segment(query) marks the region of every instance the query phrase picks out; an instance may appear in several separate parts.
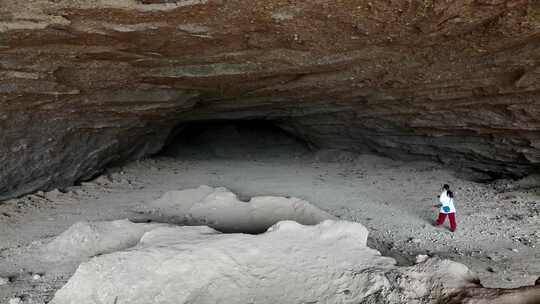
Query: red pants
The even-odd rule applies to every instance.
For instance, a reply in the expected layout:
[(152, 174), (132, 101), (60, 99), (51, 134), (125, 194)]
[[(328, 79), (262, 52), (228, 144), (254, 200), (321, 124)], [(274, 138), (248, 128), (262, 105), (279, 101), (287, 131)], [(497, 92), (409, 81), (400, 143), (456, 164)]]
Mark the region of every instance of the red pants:
[[(451, 231), (453, 232), (455, 231), (457, 227), (455, 217), (455, 213), (449, 213), (448, 215), (450, 223)], [(437, 225), (441, 225), (445, 222), (447, 214), (441, 213), (439, 213), (439, 217), (437, 221)]]

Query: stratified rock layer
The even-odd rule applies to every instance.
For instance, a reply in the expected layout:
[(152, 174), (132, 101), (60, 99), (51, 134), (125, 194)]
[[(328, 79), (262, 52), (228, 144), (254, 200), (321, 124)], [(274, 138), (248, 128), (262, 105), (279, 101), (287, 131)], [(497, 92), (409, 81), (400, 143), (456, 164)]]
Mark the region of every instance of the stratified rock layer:
[(39, 189), (65, 185), (90, 177), (111, 162), (136, 158), (159, 151), (172, 128), (182, 122), (222, 119), (268, 119), (321, 147), (377, 152), (395, 157), (430, 158), (492, 176), (518, 176), (539, 168), (540, 159), (540, 7), (536, 1), (498, 1), (458, 0), (449, 2), (412, 0), (368, 1), (196, 0), (167, 1), (157, 0), (82, 0), (34, 1), (0, 0), (0, 199)]

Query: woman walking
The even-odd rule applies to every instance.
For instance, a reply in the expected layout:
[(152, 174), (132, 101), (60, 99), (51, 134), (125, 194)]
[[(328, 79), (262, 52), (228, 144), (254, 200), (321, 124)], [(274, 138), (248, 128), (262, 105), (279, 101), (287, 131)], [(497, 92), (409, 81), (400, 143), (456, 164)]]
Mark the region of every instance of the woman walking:
[(450, 223), (450, 229), (453, 233), (457, 228), (455, 216), (456, 210), (454, 204), (454, 195), (452, 191), (450, 191), (449, 186), (445, 184), (443, 187), (443, 191), (440, 196), (439, 199), (441, 206), (438, 219), (436, 225), (438, 226), (442, 225), (445, 221), (447, 216), (448, 216)]

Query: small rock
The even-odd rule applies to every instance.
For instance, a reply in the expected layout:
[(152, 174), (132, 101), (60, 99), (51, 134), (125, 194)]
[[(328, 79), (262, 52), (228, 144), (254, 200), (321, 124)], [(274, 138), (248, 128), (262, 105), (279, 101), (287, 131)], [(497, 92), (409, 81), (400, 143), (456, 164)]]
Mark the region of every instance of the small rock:
[(518, 249), (514, 248), (511, 250), (516, 253), (520, 252), (519, 251)]
[(416, 264), (422, 263), (426, 261), (429, 257), (428, 255), (417, 255), (416, 258)]
[(112, 181), (111, 177), (107, 175), (102, 175), (100, 176), (94, 180), (95, 183), (99, 185), (107, 185), (111, 183)]
[(495, 273), (496, 273), (495, 269), (491, 267), (489, 267), (486, 269), (488, 272)]
[(54, 189), (44, 194), (47, 199), (54, 200), (58, 199), (63, 193), (59, 190), (58, 189)]
[(5, 285), (7, 285), (9, 283), (9, 279), (1, 277), (0, 278), (0, 286)]
[(22, 303), (22, 299), (18, 297), (13, 297), (15, 298), (12, 298), (9, 300), (9, 304), (20, 304)]
[(41, 275), (39, 274), (33, 274), (32, 279), (35, 280), (40, 280), (41, 279)]
[(408, 242), (411, 243), (413, 243), (417, 244), (421, 242), (421, 240), (416, 238), (409, 238)]

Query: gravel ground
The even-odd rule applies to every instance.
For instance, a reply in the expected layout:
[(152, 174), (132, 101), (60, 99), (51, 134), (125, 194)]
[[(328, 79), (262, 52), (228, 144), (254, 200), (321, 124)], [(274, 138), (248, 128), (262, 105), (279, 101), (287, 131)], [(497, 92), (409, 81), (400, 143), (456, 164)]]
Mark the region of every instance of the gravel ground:
[[(262, 160), (215, 159), (207, 160), (182, 160), (164, 157), (146, 160), (111, 169), (107, 173), (93, 181), (65, 189), (37, 193), (0, 203), (0, 303), (18, 303), (46, 303), (52, 296), (70, 277), (78, 265), (70, 262), (46, 263), (42, 260), (41, 248), (75, 222), (85, 220), (137, 219), (137, 214), (131, 211), (138, 205), (158, 198), (167, 191), (195, 187), (203, 184), (228, 187), (243, 199), (258, 195), (293, 196), (307, 200), (322, 209), (342, 219), (362, 222), (370, 231), (369, 245), (396, 259), (399, 264), (410, 264), (419, 253), (444, 257), (463, 263), (478, 273), (484, 286), (509, 288), (534, 284), (540, 273), (540, 177), (533, 176), (517, 181), (502, 180), (489, 184), (479, 184), (462, 179), (434, 163), (421, 162), (405, 163), (375, 156), (339, 157), (333, 162), (322, 162), (316, 154), (295, 158), (282, 157)], [(443, 183), (449, 183), (456, 195), (458, 231), (450, 233), (447, 222), (443, 228), (432, 226), (439, 210), (434, 206)]]

